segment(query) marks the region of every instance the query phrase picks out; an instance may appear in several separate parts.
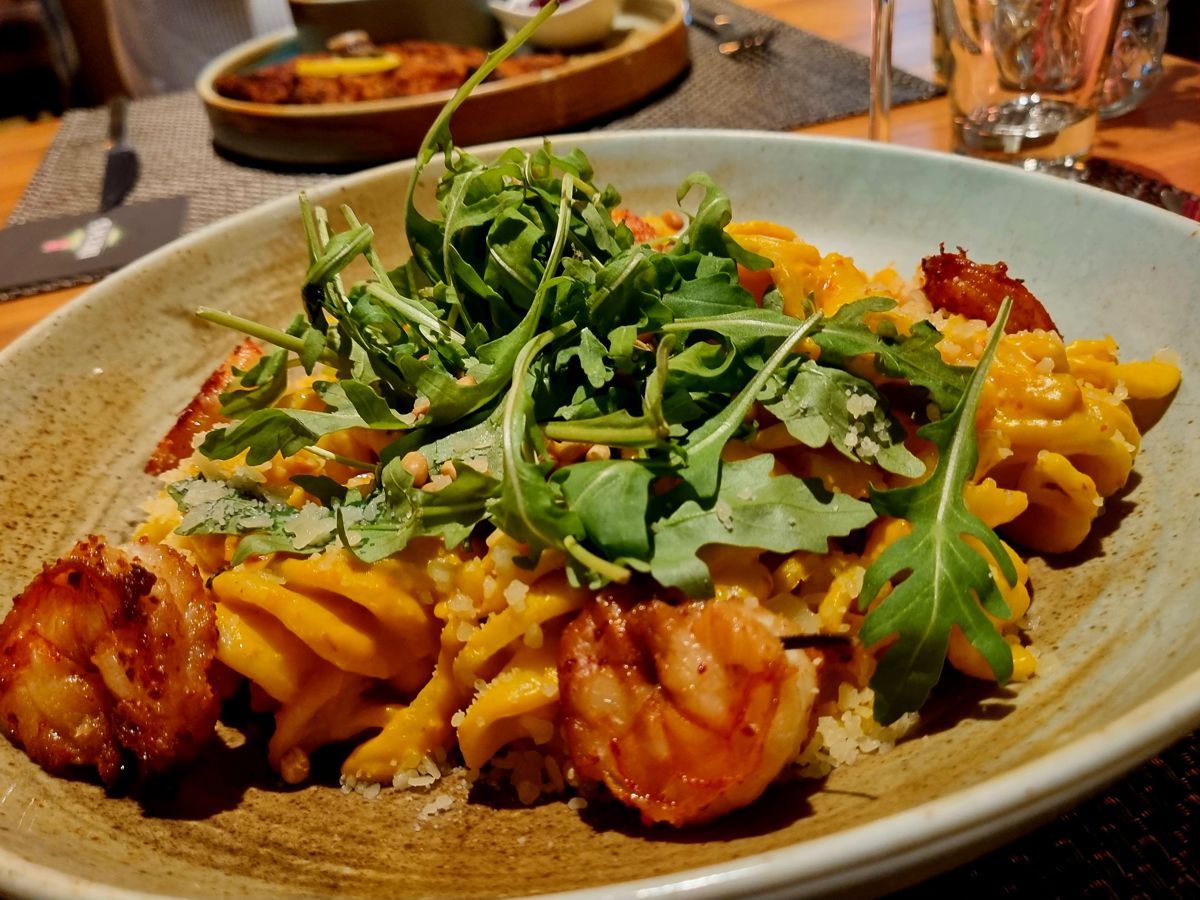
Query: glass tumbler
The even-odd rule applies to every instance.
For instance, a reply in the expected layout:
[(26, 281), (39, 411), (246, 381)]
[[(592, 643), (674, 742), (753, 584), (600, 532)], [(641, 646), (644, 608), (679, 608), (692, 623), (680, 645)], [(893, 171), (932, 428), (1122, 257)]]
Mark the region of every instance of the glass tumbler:
[(1018, 164), (1029, 170), (1059, 170), (1073, 167), (1090, 152), (1097, 124), (1100, 93), (1108, 67), (1116, 23), (1124, 0), (939, 0), (939, 22), (949, 49), (948, 88), (956, 150), (969, 155)]
[(1108, 119), (1123, 115), (1138, 106), (1160, 80), (1162, 73), (1162, 58), (1167, 38), (1168, 18), (1167, 0), (1122, 0), (1123, 8), (1116, 31), (1111, 62), (1103, 88), (1100, 110), (1101, 118)]

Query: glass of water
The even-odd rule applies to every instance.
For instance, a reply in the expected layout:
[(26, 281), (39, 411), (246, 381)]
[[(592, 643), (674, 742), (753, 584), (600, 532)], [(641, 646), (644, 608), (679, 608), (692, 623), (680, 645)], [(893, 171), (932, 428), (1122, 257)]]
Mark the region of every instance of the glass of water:
[(1167, 37), (1168, 15), (1167, 0), (1121, 0), (1122, 11), (1116, 32), (1111, 62), (1103, 88), (1100, 110), (1101, 117), (1105, 119), (1117, 117), (1134, 109), (1151, 91), (1161, 78), (1163, 70), (1162, 59)]
[(1116, 25), (1124, 0), (939, 0), (939, 20), (949, 51), (948, 87), (956, 149), (966, 154), (1018, 164), (1029, 170), (1060, 170), (1075, 166), (1090, 153), (1096, 129), (1101, 90), (1108, 66)]

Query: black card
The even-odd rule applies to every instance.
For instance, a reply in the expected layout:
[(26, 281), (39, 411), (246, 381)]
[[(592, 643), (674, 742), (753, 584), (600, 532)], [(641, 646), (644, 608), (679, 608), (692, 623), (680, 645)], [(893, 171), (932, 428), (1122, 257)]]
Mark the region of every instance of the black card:
[(181, 233), (187, 208), (186, 197), (172, 197), (119, 207), (104, 214), (95, 213), (41, 220), (0, 230), (0, 295), (17, 296), (36, 292), (39, 284), (56, 289), (66, 283), (81, 283), (116, 269), (171, 241)]

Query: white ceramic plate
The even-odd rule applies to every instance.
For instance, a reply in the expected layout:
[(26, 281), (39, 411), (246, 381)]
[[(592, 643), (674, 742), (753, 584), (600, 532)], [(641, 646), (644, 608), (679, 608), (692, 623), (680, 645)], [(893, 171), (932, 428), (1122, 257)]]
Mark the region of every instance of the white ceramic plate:
[[(894, 888), (1010, 838), (1113, 779), (1200, 724), (1200, 556), (1193, 548), (1200, 466), (1196, 463), (1200, 225), (1134, 201), (1038, 175), (904, 148), (743, 132), (666, 131), (557, 138), (558, 146), (581, 145), (634, 211), (668, 208), (681, 178), (704, 169), (729, 191), (738, 219), (765, 218), (788, 224), (821, 248), (849, 253), (866, 269), (894, 262), (906, 273), (941, 243), (965, 246), (977, 260), (1004, 259), (1045, 303), (1068, 338), (1114, 334), (1130, 359), (1171, 346), (1182, 359), (1184, 384), (1169, 410), (1146, 436), (1135, 485), (1114, 504), (1125, 516), (1102, 519), (1101, 535), (1067, 567), (1034, 561), (1040, 677), (960, 721), (833, 776), (826, 791), (804, 797), (810, 812), (752, 832), (752, 810), (731, 833), (708, 833), (691, 845), (592, 827), (557, 803), (531, 810), (466, 809), (434, 847), (405, 837), (404, 853), (389, 850), (404, 797), (366, 805), (322, 787), (292, 794), (252, 787), (236, 803), (194, 823), (146, 818), (132, 801), (106, 799), (96, 786), (48, 777), (7, 744), (0, 751), (0, 888), (16, 896), (252, 895), (315, 896), (335, 888), (347, 895), (584, 889), (582, 896), (760, 896)], [(170, 419), (232, 342), (229, 334), (193, 321), (188, 312), (201, 303), (282, 322), (294, 312), (305, 261), (295, 202), (286, 198), (201, 230), (103, 282), (0, 354), (0, 403), (7, 425), (0, 453), (0, 596), (13, 596), (38, 568), (90, 529), (121, 533), (153, 487), (139, 467)], [(403, 189), (412, 168), (404, 162), (336, 181), (313, 192), (330, 207), (346, 201), (375, 228), (386, 260), (400, 258)], [(453, 845), (464, 867), (448, 882), (429, 875), (431, 854)], [(489, 827), (529, 836), (524, 852), (486, 842)], [(592, 847), (596, 865), (559, 865), (563, 847)], [(365, 848), (344, 844), (326, 853), (328, 835), (359, 834)], [(270, 852), (244, 864), (257, 835), (271, 834)], [(292, 810), (302, 810), (308, 825), (291, 822)]]

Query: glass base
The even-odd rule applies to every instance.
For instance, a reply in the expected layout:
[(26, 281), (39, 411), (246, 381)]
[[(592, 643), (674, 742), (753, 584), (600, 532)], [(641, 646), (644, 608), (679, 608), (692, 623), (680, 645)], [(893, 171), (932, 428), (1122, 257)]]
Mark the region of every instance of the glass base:
[(1030, 171), (1043, 170), (1056, 171), (1075, 167), (1090, 153), (1098, 117), (1095, 110), (1082, 108), (1060, 100), (1044, 99), (1035, 94), (965, 113), (955, 110), (953, 121), (956, 150), (967, 155), (1018, 165)]
[(1162, 70), (1159, 66), (1137, 80), (1116, 82), (1114, 86), (1106, 84), (1105, 103), (1100, 109), (1100, 117), (1106, 121), (1132, 112), (1151, 93), (1161, 78)]

